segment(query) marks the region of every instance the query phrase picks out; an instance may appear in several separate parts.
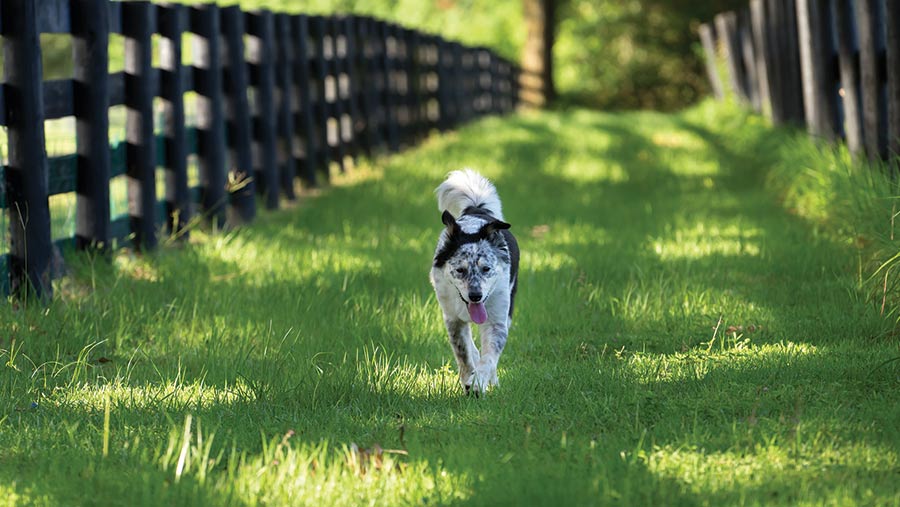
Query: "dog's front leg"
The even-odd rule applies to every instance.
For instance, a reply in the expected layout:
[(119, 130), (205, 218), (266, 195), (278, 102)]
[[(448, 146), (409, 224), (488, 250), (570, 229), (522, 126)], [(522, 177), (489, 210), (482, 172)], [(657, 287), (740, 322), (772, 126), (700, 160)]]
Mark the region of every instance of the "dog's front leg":
[(477, 392), (484, 392), (488, 388), (499, 384), (497, 376), (497, 368), (498, 362), (506, 343), (508, 334), (508, 322), (499, 323), (493, 322), (481, 327), (480, 331), (481, 335), (481, 357), (476, 367), (475, 374), (475, 382), (474, 387)]
[(467, 394), (472, 386), (474, 379), (476, 367), (480, 359), (479, 352), (472, 339), (470, 326), (467, 322), (451, 317), (445, 317), (445, 324), (448, 332), (449, 340), (455, 354), (457, 361), (461, 385)]

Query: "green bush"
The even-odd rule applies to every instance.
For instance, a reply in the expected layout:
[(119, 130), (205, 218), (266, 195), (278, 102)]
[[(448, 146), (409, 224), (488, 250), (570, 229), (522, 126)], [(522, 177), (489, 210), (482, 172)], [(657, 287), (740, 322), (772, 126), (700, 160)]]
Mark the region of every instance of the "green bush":
[(564, 100), (590, 106), (608, 109), (631, 109), (636, 108), (673, 110), (694, 102), (709, 91), (703, 64), (703, 57), (697, 34), (697, 28), (701, 22), (711, 21), (716, 13), (745, 5), (746, 1), (726, 0), (695, 2), (687, 0), (568, 0), (562, 5), (557, 44), (555, 50), (557, 83)]

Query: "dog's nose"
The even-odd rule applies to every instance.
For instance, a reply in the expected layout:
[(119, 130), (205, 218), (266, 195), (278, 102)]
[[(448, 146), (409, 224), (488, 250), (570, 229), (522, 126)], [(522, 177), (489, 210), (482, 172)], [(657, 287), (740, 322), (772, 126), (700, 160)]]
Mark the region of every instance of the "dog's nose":
[(482, 297), (483, 296), (481, 292), (477, 292), (473, 291), (468, 293), (468, 297), (469, 295), (469, 301), (473, 303), (477, 303), (481, 301)]

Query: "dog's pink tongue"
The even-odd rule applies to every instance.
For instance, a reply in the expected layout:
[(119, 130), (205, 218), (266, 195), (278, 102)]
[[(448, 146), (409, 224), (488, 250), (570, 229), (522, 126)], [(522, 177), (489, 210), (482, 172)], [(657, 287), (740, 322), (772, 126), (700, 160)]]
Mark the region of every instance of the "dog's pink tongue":
[(487, 316), (485, 307), (483, 303), (468, 303), (468, 311), (471, 318), (474, 323), (478, 324), (483, 324), (487, 320)]

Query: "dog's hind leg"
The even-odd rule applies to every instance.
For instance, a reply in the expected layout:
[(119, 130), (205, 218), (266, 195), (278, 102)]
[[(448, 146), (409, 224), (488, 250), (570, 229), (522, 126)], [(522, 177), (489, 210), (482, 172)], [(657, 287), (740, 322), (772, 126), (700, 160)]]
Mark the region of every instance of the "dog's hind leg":
[(445, 317), (445, 324), (448, 332), (449, 340), (457, 360), (460, 380), (461, 385), (468, 395), (474, 380), (476, 367), (480, 359), (480, 355), (472, 339), (470, 326), (467, 322), (450, 317)]

